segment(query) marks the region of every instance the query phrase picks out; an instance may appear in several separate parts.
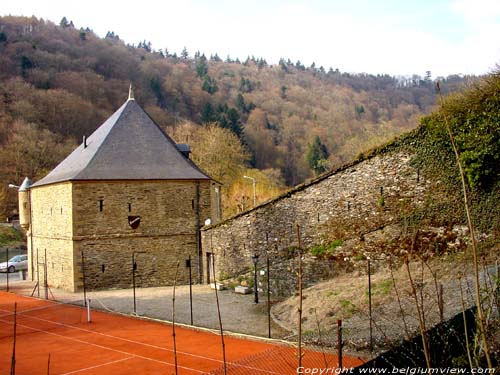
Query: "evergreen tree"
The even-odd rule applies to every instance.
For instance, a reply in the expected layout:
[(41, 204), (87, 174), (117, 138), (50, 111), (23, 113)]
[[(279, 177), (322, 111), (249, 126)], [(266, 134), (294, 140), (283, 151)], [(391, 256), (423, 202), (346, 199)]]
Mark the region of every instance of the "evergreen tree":
[(201, 78), (205, 77), (208, 73), (208, 70), (207, 59), (205, 56), (205, 54), (204, 54), (199, 57), (197, 62), (196, 63), (196, 74)]
[(246, 107), (243, 95), (240, 93), (238, 93), (236, 100), (236, 106), (240, 111), (244, 112), (246, 111)]
[(185, 60), (188, 59), (189, 55), (189, 54), (186, 47), (184, 47), (181, 53), (181, 58)]
[(201, 122), (204, 123), (208, 123), (215, 122), (216, 118), (215, 113), (213, 107), (210, 102), (207, 102), (203, 107), (201, 113)]
[(202, 85), (202, 89), (210, 94), (213, 94), (218, 90), (217, 85), (215, 79), (211, 78), (208, 74), (204, 76), (203, 84)]
[(206, 76), (208, 73), (208, 69), (207, 60), (204, 54), (200, 56), (199, 57), (196, 64), (196, 70), (198, 77), (202, 78)]
[(67, 19), (66, 17), (63, 17), (60, 22), (59, 26), (63, 28), (66, 28), (70, 26), (70, 24)]
[(306, 156), (307, 161), (311, 169), (318, 175), (327, 171), (328, 169), (328, 158), (329, 154), (327, 149), (325, 145), (320, 140), (319, 136), (316, 136), (313, 142), (308, 145), (308, 150)]

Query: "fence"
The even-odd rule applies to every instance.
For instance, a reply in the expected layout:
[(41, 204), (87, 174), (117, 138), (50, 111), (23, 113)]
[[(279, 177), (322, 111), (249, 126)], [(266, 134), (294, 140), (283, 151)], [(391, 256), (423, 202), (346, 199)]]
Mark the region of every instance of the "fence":
[[(472, 306), (474, 289), (472, 281), (466, 277), (444, 279), (432, 271), (431, 265), (422, 259), (415, 258), (407, 267), (395, 257), (374, 259), (347, 260), (323, 258), (325, 266), (338, 273), (349, 268), (357, 270), (320, 286), (309, 290), (304, 290), (301, 323), (297, 324), (299, 295), (294, 295), (285, 301), (283, 294), (298, 285), (299, 253), (296, 248), (288, 257), (271, 259), (262, 256), (257, 259), (248, 259), (247, 272), (216, 279), (227, 289), (219, 292), (222, 332), (232, 331), (288, 340), (292, 345), (287, 347), (289, 354), (284, 355), (285, 350), (266, 353), (262, 363), (281, 361), (285, 358), (297, 359), (298, 349), (296, 343), (300, 342), (317, 349), (312, 352), (321, 354), (314, 363), (324, 361), (322, 353), (333, 361), (340, 348), (356, 356), (372, 356), (412, 338), (419, 330), (417, 303), (420, 307), (428, 330), (436, 324), (450, 319), (462, 310), (462, 301), (466, 309)], [(102, 291), (82, 291), (80, 305), (87, 299), (92, 299), (92, 307), (168, 320), (172, 318), (172, 287), (142, 289), (142, 270), (140, 262), (132, 262), (129, 267), (131, 281), (135, 287), (130, 290)], [(215, 329), (220, 329), (214, 291), (199, 285), (179, 286), (175, 309), (176, 322)], [(74, 301), (76, 295), (50, 289), (50, 272), (41, 271), (40, 280), (47, 282), (25, 292), (60, 301)], [(481, 279), (485, 290), (495, 289), (498, 282), (498, 270), (484, 264)], [(461, 328), (446, 331), (446, 341), (455, 347), (465, 347), (465, 338)], [(414, 349), (401, 351), (411, 363), (421, 361), (421, 351)], [(253, 289), (257, 284), (258, 294), (237, 295), (231, 290), (240, 285)], [(185, 273), (197, 268), (196, 259), (180, 265)], [(306, 281), (309, 273), (316, 272), (312, 263), (304, 262), (303, 275)], [(342, 320), (342, 339), (339, 340), (338, 320)], [(485, 300), (487, 304), (498, 306), (498, 300)], [(444, 360), (447, 348), (438, 359)], [(47, 269), (40, 261), (39, 270)], [(416, 293), (412, 296), (412, 286), (416, 286)], [(413, 283), (408, 278), (408, 273), (413, 276)], [(241, 302), (244, 308), (237, 307)], [(343, 283), (339, 287), (335, 282)]]

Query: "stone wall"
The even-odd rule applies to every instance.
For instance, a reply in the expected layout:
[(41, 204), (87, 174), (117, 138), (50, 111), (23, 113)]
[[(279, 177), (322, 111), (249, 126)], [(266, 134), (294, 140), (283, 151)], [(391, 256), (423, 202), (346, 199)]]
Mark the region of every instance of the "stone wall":
[[(197, 197), (197, 184), (192, 181), (125, 181), (87, 182), (79, 181), (74, 183), (73, 195), (75, 218), (75, 240), (103, 236), (107, 237), (126, 236), (164, 236), (186, 234), (192, 234), (196, 232)], [(203, 223), (205, 219), (211, 217), (210, 186), (208, 181), (199, 184), (199, 205), (200, 219)], [(128, 216), (140, 216), (140, 226), (136, 229), (132, 229), (128, 222)]]
[[(44, 284), (47, 277), (48, 284), (74, 291), (73, 227), (72, 212), (73, 214), (72, 184), (67, 182), (48, 186), (37, 187), (31, 190), (31, 212), (32, 216), (30, 230), (33, 235), (33, 248), (28, 234), (28, 271), (31, 279), (39, 281), (40, 287)], [(44, 260), (47, 255), (47, 262)]]
[[(88, 289), (117, 288), (132, 286), (132, 256), (136, 261), (138, 269), (136, 273), (138, 285), (145, 286), (169, 285), (173, 283), (177, 261), (180, 265), (179, 283), (187, 283), (186, 259), (192, 258), (194, 283), (198, 281), (198, 240), (199, 236), (197, 228), (208, 218), (219, 218), (212, 205), (216, 198), (214, 186), (211, 181), (76, 181), (69, 183), (56, 184), (32, 189), (34, 248), (43, 251), (47, 250), (48, 282), (52, 286), (75, 291), (83, 287), (83, 271), (85, 271), (85, 284)], [(129, 224), (129, 216), (140, 217), (140, 226), (133, 230)]]
[[(377, 231), (383, 230), (388, 225), (401, 222), (403, 215), (422, 203), (430, 182), (419, 177), (419, 173), (410, 164), (411, 155), (403, 152), (386, 152), (340, 169), (311, 182), (304, 184), (273, 200), (218, 224), (207, 227), (202, 230), (203, 253), (213, 253), (215, 257), (216, 273), (218, 278), (239, 275), (249, 270), (252, 266), (251, 256), (257, 254), (270, 257), (275, 273), (284, 279), (296, 271), (293, 264), (290, 260), (293, 256), (293, 249), (297, 247), (297, 223), (300, 227), (300, 235), (303, 248), (332, 243), (336, 240), (341, 243), (356, 242), (359, 251), (363, 252), (364, 238)], [(306, 274), (306, 283), (329, 277), (340, 269), (305, 252), (304, 262), (308, 270)], [(296, 279), (288, 277), (291, 281), (288, 286), (289, 292), (295, 288)], [(282, 285), (285, 291), (288, 287)]]
[[(76, 254), (84, 253), (84, 264), (86, 283), (88, 287), (93, 289), (116, 288), (130, 288), (132, 284), (132, 259), (133, 257), (137, 266), (135, 273), (137, 286), (152, 286), (173, 285), (177, 264), (179, 262), (179, 267), (177, 279), (177, 284), (187, 284), (189, 280), (188, 268), (186, 268), (186, 260), (191, 256), (193, 267), (192, 271), (193, 283), (198, 283), (196, 266), (197, 262), (196, 241), (196, 234), (185, 234), (163, 237), (159, 236), (153, 237), (136, 237), (77, 241)], [(78, 267), (80, 276), (81, 267)]]

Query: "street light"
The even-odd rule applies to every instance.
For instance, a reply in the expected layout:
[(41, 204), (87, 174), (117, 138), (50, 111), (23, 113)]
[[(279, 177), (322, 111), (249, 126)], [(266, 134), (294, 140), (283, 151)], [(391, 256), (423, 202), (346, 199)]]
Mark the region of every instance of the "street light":
[(136, 291), (135, 276), (135, 272), (137, 268), (137, 265), (135, 255), (138, 254), (142, 254), (146, 253), (143, 251), (139, 252), (135, 252), (135, 250), (132, 254), (132, 271), (133, 291), (133, 300), (134, 310), (134, 314), (136, 314)]
[(254, 201), (253, 205), (255, 208), (256, 204), (256, 182), (255, 178), (251, 177), (245, 175), (245, 176), (242, 177), (248, 179), (252, 180), (253, 188), (253, 201)]
[(254, 293), (255, 297), (254, 301), (257, 305), (258, 301), (258, 291), (257, 272), (257, 265), (259, 257), (259, 255), (258, 254), (254, 254), (252, 257), (252, 260), (254, 264)]
[(19, 189), (20, 187), (20, 186), (12, 184), (9, 184), (8, 187), (11, 188), (15, 188)]

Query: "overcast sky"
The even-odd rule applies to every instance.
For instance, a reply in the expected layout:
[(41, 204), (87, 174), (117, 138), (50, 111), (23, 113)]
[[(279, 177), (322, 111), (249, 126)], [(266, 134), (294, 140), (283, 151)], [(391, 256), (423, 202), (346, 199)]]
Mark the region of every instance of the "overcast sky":
[(493, 70), (500, 61), (500, 0), (291, 0), (287, 1), (271, 0), (172, 0), (110, 1), (27, 0), (17, 1), (3, 1), (0, 11), (2, 15), (33, 15), (59, 23), (63, 16), (73, 21), (76, 27), (89, 27), (102, 37), (109, 31), (115, 31), (126, 43), (135, 44), (142, 40), (150, 41), (155, 49), (166, 49), (179, 53), (186, 46), (191, 56), (198, 50), (208, 55), (216, 53), (223, 58), (229, 56), (243, 60), (249, 55), (263, 57), (270, 63), (276, 63), (283, 57), (309, 65), (314, 61), (317, 65), (349, 72), (385, 73), (396, 75), (424, 74), (429, 69), (433, 77), (451, 74), (482, 74)]

